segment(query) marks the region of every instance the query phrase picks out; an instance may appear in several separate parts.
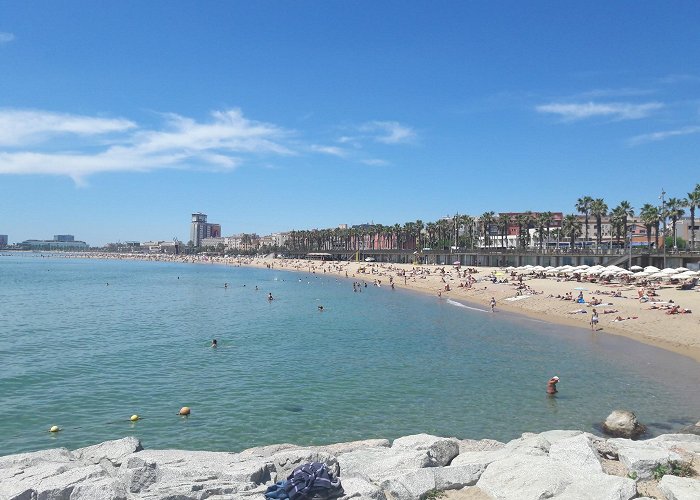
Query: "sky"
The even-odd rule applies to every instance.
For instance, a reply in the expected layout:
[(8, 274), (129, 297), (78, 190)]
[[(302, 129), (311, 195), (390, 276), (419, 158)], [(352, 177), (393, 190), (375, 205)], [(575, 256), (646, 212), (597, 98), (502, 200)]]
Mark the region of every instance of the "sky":
[(189, 240), (190, 214), (201, 211), (227, 235), (245, 232), (258, 234), (369, 223), (391, 225), (420, 219), (426, 222), (457, 213), (548, 211), (572, 213), (579, 197), (603, 198), (611, 209), (625, 199), (637, 210), (645, 203), (660, 204), (659, 195), (685, 197), (700, 180), (700, 5), (696, 0), (662, 1), (305, 1), (18, 1), (0, 0), (0, 231), (12, 242), (70, 234), (95, 246), (118, 241)]

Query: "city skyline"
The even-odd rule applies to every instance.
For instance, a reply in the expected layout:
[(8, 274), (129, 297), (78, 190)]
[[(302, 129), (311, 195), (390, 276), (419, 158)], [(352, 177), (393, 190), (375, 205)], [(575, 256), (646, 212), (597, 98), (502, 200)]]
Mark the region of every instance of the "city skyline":
[(582, 4), (459, 2), (248, 3), (125, 3), (110, 7), (76, 0), (58, 4), (49, 1), (30, 4), (0, 2), (0, 132), (0, 232), (15, 242), (65, 232), (96, 246), (119, 240), (189, 240), (188, 215), (201, 210), (222, 226), (223, 234), (277, 232), (373, 222), (385, 224), (435, 220), (454, 213), (548, 211), (574, 212), (578, 197), (604, 198), (611, 208), (625, 199), (637, 210), (645, 203), (657, 203), (663, 187), (669, 197), (685, 197), (700, 180), (700, 48), (696, 42), (700, 13), (696, 2), (593, 2)]

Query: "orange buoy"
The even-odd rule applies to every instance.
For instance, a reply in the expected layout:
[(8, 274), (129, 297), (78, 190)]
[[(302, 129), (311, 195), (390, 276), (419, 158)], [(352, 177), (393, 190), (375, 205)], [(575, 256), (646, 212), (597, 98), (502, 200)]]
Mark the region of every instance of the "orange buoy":
[(189, 407), (186, 406), (181, 408), (178, 414), (181, 415), (186, 416), (190, 414), (191, 412)]

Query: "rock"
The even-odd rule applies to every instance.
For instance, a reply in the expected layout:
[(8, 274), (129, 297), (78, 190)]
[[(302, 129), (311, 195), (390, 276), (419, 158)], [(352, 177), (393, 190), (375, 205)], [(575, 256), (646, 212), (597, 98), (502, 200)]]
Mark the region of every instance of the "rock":
[(138, 493), (148, 488), (157, 481), (157, 465), (153, 462), (149, 462), (139, 457), (130, 457), (124, 461), (120, 471), (120, 477), (127, 490), (132, 493)]
[(567, 439), (584, 434), (583, 431), (577, 430), (549, 430), (536, 435), (541, 437), (547, 440), (551, 445), (561, 440)]
[(238, 455), (240, 459), (259, 458), (267, 458), (281, 451), (302, 448), (296, 445), (286, 443), (284, 444), (276, 444), (251, 448), (241, 451)]
[(605, 433), (614, 437), (620, 437), (634, 439), (640, 436), (646, 432), (646, 427), (639, 423), (636, 416), (633, 412), (625, 410), (614, 410), (606, 419), (602, 424), (602, 428)]
[(682, 428), (679, 432), (682, 433), (700, 435), (700, 420), (696, 423)]
[(664, 475), (659, 484), (659, 488), (666, 496), (667, 500), (697, 500), (700, 496), (700, 481), (692, 478), (686, 478), (669, 475)]
[(277, 480), (285, 479), (299, 466), (311, 462), (318, 462), (326, 464), (329, 468), (337, 473), (338, 461), (336, 457), (328, 453), (319, 451), (312, 448), (302, 448), (298, 449), (281, 451), (268, 459), (271, 461), (277, 476)]
[(690, 453), (700, 454), (700, 435), (686, 434), (665, 434), (646, 441), (648, 443), (655, 443), (670, 449), (681, 449)]
[(515, 454), (519, 454), (539, 456), (545, 456), (548, 454), (550, 446), (550, 442), (545, 438), (540, 435), (527, 433), (528, 434), (523, 434), (523, 437), (510, 441), (505, 445), (504, 449), (510, 453)]
[(458, 440), (459, 452), (461, 454), (466, 452), (489, 451), (505, 448), (505, 444), (499, 441), (488, 439), (476, 440), (466, 439), (464, 440)]
[(127, 437), (122, 439), (108, 441), (95, 445), (74, 450), (72, 454), (79, 459), (85, 461), (95, 464), (99, 464), (102, 460), (106, 460), (116, 467), (120, 466), (123, 458), (128, 455), (143, 450), (140, 440), (133, 437)]
[(449, 464), (451, 460), (459, 454), (459, 446), (457, 440), (450, 438), (445, 438), (424, 434), (417, 434), (396, 439), (392, 444), (392, 448), (401, 448), (421, 451), (426, 450), (431, 461), (431, 466), (444, 466)]
[(345, 494), (340, 500), (355, 498), (367, 499), (386, 500), (386, 497), (382, 489), (368, 481), (357, 477), (341, 477), (341, 481)]
[(414, 470), (401, 474), (389, 477), (383, 480), (380, 485), (390, 498), (397, 500), (418, 500), (431, 490), (438, 490), (459, 489), (475, 484), (485, 469), (483, 466), (471, 465), (464, 466), (431, 467)]
[(584, 474), (577, 468), (560, 461), (548, 457), (523, 454), (517, 454), (490, 464), (477, 483), (480, 489), (500, 500), (539, 500), (543, 498), (551, 498), (571, 500), (628, 500), (636, 495), (635, 483), (630, 479), (586, 471)]
[(316, 447), (317, 450), (337, 456), (346, 453), (360, 449), (373, 448), (379, 447), (384, 448), (390, 447), (390, 443), (388, 439), (370, 439), (368, 440), (362, 440), (344, 443), (340, 443)]
[(636, 441), (625, 439), (612, 439), (608, 442), (616, 447), (620, 462), (627, 468), (628, 472), (636, 474), (639, 479), (647, 479), (653, 477), (655, 468), (668, 465), (669, 461), (680, 461), (682, 458), (677, 452), (671, 451), (670, 446), (650, 441)]
[(1, 493), (11, 499), (15, 498), (19, 500), (30, 499), (39, 499), (55, 500), (71, 498), (73, 490), (80, 486), (86, 487), (95, 482), (109, 477), (102, 467), (96, 465), (82, 466), (78, 463), (74, 463), (69, 466), (57, 468), (50, 467), (51, 473), (47, 474), (47, 469), (39, 465), (32, 468), (32, 472), (39, 472), (29, 476), (21, 475), (16, 477), (14, 481), (3, 481)]
[(569, 465), (573, 465), (582, 471), (596, 473), (602, 472), (602, 467), (596, 451), (587, 437), (583, 433), (575, 436), (564, 439), (558, 440), (551, 445), (549, 453), (550, 458), (564, 462)]
[(453, 459), (450, 466), (466, 465), (473, 464), (482, 464), (484, 467), (493, 462), (507, 457), (511, 454), (507, 451), (502, 449), (494, 449), (496, 450), (484, 451), (466, 452), (462, 453)]
[(368, 448), (342, 454), (339, 458), (341, 473), (341, 479), (347, 476), (352, 477), (358, 477), (368, 480), (377, 482), (389, 476), (396, 475), (397, 471), (411, 469), (418, 469), (431, 466), (433, 462), (425, 450), (414, 450), (395, 448)]

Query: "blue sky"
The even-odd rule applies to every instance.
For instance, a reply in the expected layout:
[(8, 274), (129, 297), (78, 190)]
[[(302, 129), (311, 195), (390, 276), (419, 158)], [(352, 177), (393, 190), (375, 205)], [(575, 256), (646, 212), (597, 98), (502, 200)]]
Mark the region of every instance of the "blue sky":
[(486, 2), (341, 1), (172, 2), (0, 1), (0, 231), (13, 242), (68, 233), (95, 246), (118, 240), (188, 239), (190, 213), (201, 210), (227, 234), (332, 227), (338, 224), (428, 222), (449, 214), (532, 210), (573, 212), (577, 197), (603, 197), (611, 208), (626, 199), (637, 209), (646, 202), (656, 203), (663, 186), (669, 196), (684, 197), (700, 180), (700, 5), (697, 1)]

